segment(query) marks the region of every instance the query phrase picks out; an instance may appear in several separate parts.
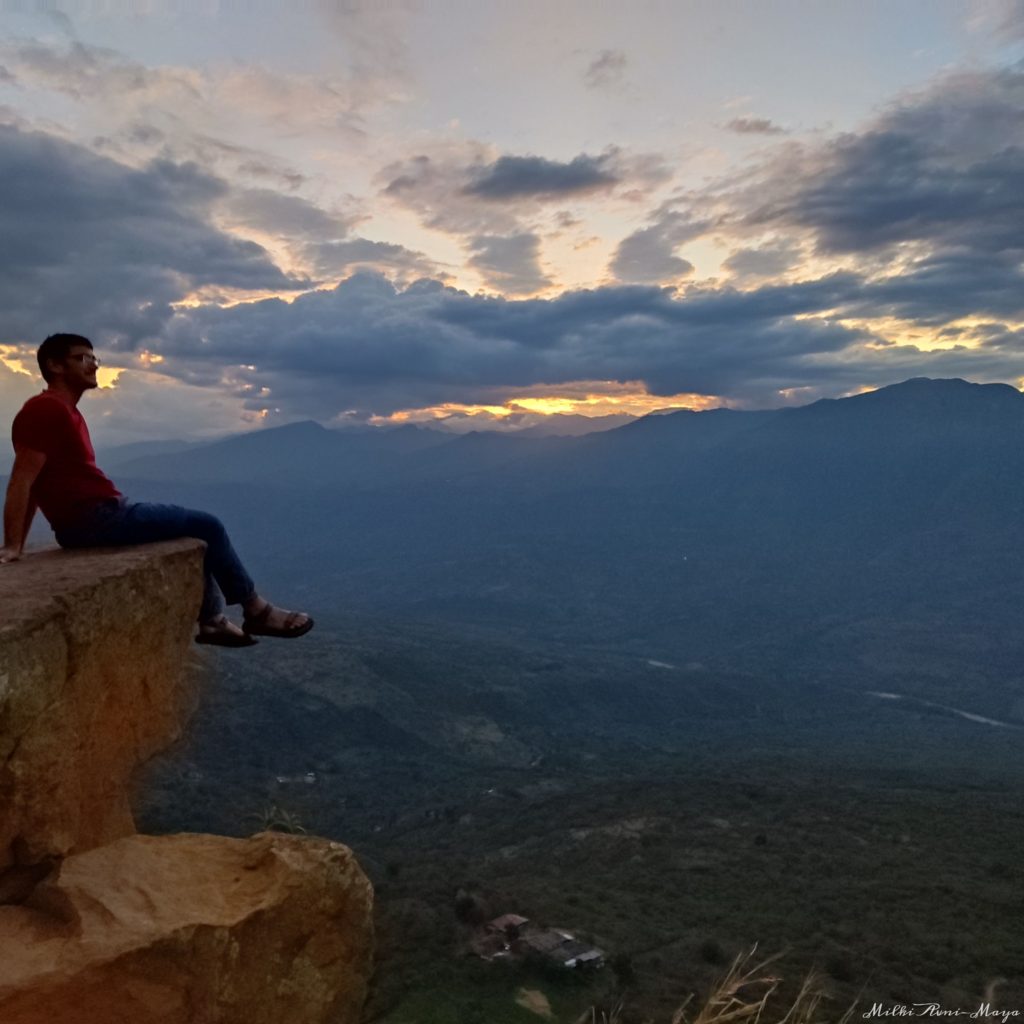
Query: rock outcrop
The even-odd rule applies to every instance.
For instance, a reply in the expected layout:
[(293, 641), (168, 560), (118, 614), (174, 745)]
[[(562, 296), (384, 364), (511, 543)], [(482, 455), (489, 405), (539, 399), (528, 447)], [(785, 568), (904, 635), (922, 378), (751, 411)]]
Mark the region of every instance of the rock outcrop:
[(133, 769), (179, 737), (193, 700), (184, 669), (201, 592), (202, 546), (196, 541), (179, 541), (114, 551), (44, 552), (0, 569), (0, 1020), (5, 1024), (344, 1024), (358, 1020), (372, 960), (372, 889), (348, 848), (319, 838), (263, 833), (248, 840), (186, 834), (157, 837), (135, 835), (128, 796)]
[(0, 871), (12, 863), (27, 864), (95, 847), (135, 831), (128, 803), (128, 782), (136, 767), (179, 736), (190, 696), (184, 683), (184, 661), (202, 592), (202, 546), (193, 540), (112, 551), (44, 552), (0, 568)]
[(5, 945), (0, 971), (0, 1020), (7, 1024), (208, 1024), (227, 1020), (257, 1024), (310, 1024), (358, 1020), (370, 969), (371, 894), (366, 880), (347, 847), (320, 839), (264, 833), (247, 840), (189, 834), (162, 837), (132, 836), (65, 861), (57, 878), (38, 886), (26, 905), (0, 907), (0, 935)]

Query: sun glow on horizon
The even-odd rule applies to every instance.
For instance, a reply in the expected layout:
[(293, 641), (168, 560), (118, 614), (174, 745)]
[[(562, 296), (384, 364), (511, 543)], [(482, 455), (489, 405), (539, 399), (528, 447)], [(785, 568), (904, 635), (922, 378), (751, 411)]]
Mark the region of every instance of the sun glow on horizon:
[(664, 396), (649, 393), (640, 382), (587, 382), (583, 384), (571, 384), (533, 389), (544, 393), (515, 394), (495, 403), (470, 403), (450, 402), (424, 407), (399, 410), (390, 414), (371, 417), (370, 422), (375, 425), (427, 423), (454, 418), (504, 422), (523, 420), (537, 423), (550, 416), (571, 415), (593, 418), (614, 415), (642, 416), (662, 410), (688, 409), (698, 411), (728, 405), (722, 397), (687, 393)]

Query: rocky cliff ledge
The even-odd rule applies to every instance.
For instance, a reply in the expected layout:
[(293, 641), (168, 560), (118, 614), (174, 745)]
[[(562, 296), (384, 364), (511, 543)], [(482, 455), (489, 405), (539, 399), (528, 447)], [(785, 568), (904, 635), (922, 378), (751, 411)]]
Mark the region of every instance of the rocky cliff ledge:
[(183, 669), (202, 588), (200, 543), (179, 541), (114, 551), (44, 552), (0, 568), (0, 871), (14, 863), (28, 864), (93, 848), (135, 831), (128, 803), (128, 782), (135, 767), (178, 737), (189, 705)]
[(138, 765), (179, 737), (192, 702), (184, 671), (201, 590), (201, 546), (191, 540), (112, 551), (46, 552), (0, 568), (0, 1019), (6, 1024), (280, 1024), (347, 1024), (358, 1019), (372, 962), (372, 890), (349, 849), (326, 840), (264, 833), (247, 840), (195, 835), (136, 836), (128, 803), (129, 778)]

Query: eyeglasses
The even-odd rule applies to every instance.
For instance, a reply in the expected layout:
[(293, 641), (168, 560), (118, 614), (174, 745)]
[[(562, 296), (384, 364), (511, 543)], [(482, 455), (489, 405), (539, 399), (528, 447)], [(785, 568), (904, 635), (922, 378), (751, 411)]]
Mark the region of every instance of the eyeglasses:
[(77, 353), (69, 356), (69, 358), (82, 363), (90, 363), (97, 367), (101, 365), (101, 360), (92, 353)]

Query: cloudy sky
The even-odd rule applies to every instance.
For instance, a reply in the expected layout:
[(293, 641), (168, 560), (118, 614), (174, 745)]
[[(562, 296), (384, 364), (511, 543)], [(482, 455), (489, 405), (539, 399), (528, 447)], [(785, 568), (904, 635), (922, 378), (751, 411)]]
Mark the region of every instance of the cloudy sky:
[(427, 0), (0, 0), (0, 436), (21, 402), (40, 388), (32, 354), (44, 336), (59, 329), (89, 335), (103, 358), (102, 387), (84, 406), (98, 441), (203, 436), (311, 417), (329, 425), (445, 419), (449, 425), (525, 426), (551, 411), (599, 415), (684, 406), (765, 407), (842, 395), (920, 375), (1024, 382), (1024, 0)]

